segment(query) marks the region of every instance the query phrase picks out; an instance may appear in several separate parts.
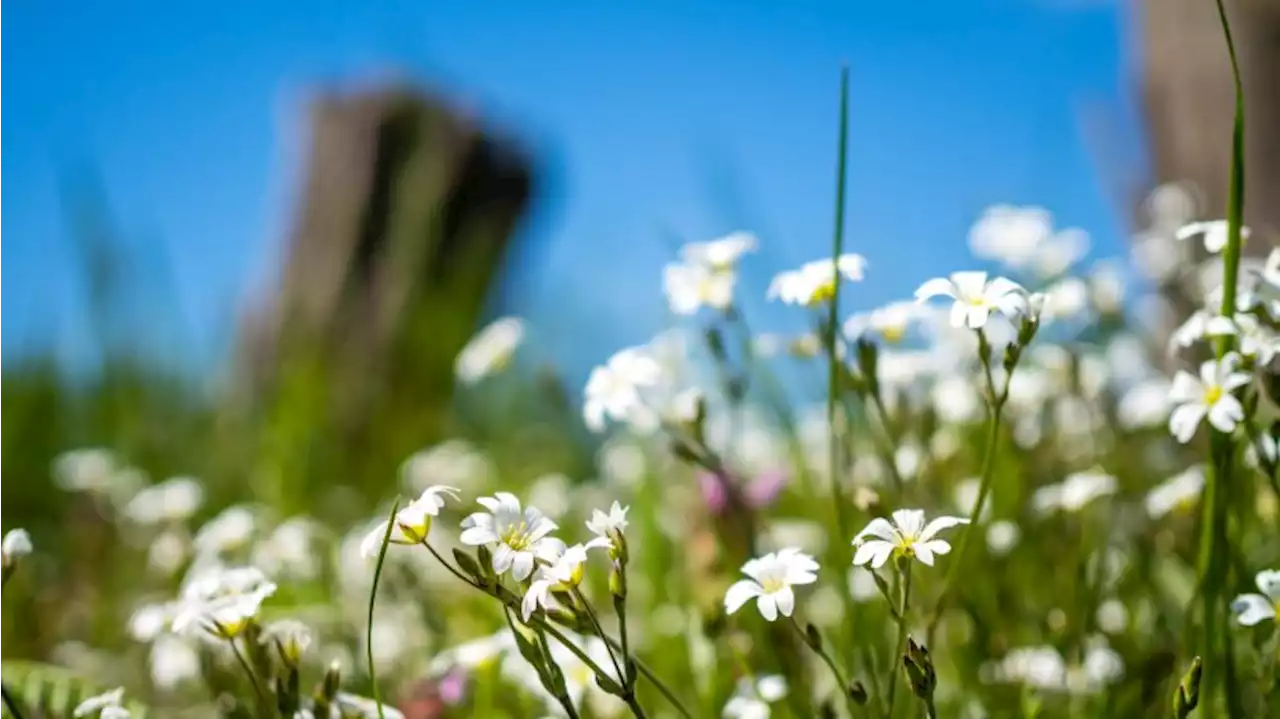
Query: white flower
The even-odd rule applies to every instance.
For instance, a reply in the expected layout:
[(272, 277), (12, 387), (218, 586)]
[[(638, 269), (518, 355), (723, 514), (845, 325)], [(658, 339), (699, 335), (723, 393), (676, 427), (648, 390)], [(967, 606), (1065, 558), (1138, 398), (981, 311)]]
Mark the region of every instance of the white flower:
[(150, 650), (148, 660), (152, 683), (161, 691), (169, 691), (186, 681), (201, 677), (201, 662), (200, 655), (188, 640), (172, 635), (157, 636)]
[(1237, 616), (1238, 622), (1244, 626), (1253, 626), (1265, 620), (1274, 620), (1280, 607), (1280, 570), (1263, 570), (1256, 575), (1255, 582), (1261, 594), (1243, 594), (1236, 597), (1231, 604), (1231, 609)]
[(493, 551), (492, 566), (499, 575), (510, 569), (515, 580), (522, 581), (531, 576), (537, 558), (554, 559), (555, 553), (562, 545), (555, 541), (547, 542), (547, 535), (558, 527), (533, 506), (522, 509), (519, 499), (510, 493), (500, 492), (493, 497), (482, 497), (476, 501), (490, 511), (473, 513), (463, 521), (460, 541), (467, 545), (497, 545)]
[(2, 554), (4, 567), (8, 567), (18, 560), (30, 554), (34, 550), (29, 533), (24, 529), (18, 528), (7, 531), (0, 542), (0, 549)]
[(307, 625), (299, 621), (291, 619), (283, 619), (270, 623), (264, 627), (260, 643), (269, 646), (274, 646), (284, 661), (291, 666), (296, 666), (303, 655), (313, 642), (313, 633)]
[(814, 583), (819, 566), (812, 557), (795, 548), (786, 548), (746, 562), (740, 570), (752, 579), (738, 581), (729, 587), (724, 600), (726, 611), (732, 615), (751, 598), (756, 598), (758, 611), (767, 621), (774, 621), (780, 613), (785, 616), (791, 616), (794, 608), (795, 597), (792, 586)]
[(922, 284), (915, 294), (917, 301), (922, 302), (937, 296), (946, 296), (954, 299), (950, 314), (950, 324), (954, 327), (966, 326), (971, 329), (982, 329), (993, 310), (1011, 318), (1027, 310), (1026, 294), (1022, 287), (1007, 278), (997, 277), (988, 281), (987, 273), (978, 271), (953, 272), (949, 278), (933, 278)]
[(169, 522), (179, 522), (187, 519), (199, 509), (204, 499), (204, 491), (199, 481), (191, 477), (174, 477), (161, 483), (142, 489), (124, 506), (123, 514), (137, 524), (148, 525)]
[(389, 704), (371, 699), (340, 691), (335, 696), (335, 703), (340, 717), (356, 717), (360, 719), (405, 719), (403, 713)]
[(626, 517), (629, 507), (623, 506), (615, 500), (607, 513), (597, 509), (592, 511), (592, 518), (586, 522), (587, 529), (598, 537), (613, 543), (615, 535), (622, 535), (628, 524)]
[(1117, 488), (1116, 477), (1096, 469), (1072, 473), (1061, 483), (1039, 488), (1033, 495), (1032, 504), (1034, 509), (1042, 513), (1058, 510), (1073, 512), (1081, 510), (1096, 498), (1114, 494)]
[(851, 281), (862, 281), (867, 260), (858, 254), (844, 254), (834, 262), (829, 258), (809, 262), (797, 269), (780, 273), (772, 280), (767, 293), (769, 298), (777, 298), (788, 304), (811, 306), (829, 301), (835, 296), (836, 284), (840, 279)]
[(1031, 261), (1032, 267), (1037, 276), (1043, 279), (1050, 279), (1061, 275), (1088, 252), (1090, 242), (1087, 232), (1077, 228), (1069, 228), (1057, 232), (1042, 241), (1037, 247)]
[(454, 368), (456, 377), (465, 384), (473, 384), (486, 377), (502, 370), (509, 365), (525, 334), (525, 326), (522, 319), (514, 317), (503, 317), (486, 326), (471, 339), (456, 357)]
[[(1184, 348), (1192, 345), (1204, 339), (1226, 336), (1233, 336), (1237, 334), (1237, 323), (1232, 319), (1211, 311), (1200, 309), (1192, 313), (1170, 336), (1171, 345)], [(1237, 314), (1237, 320), (1246, 316)]]
[(549, 547), (539, 557), (544, 560), (550, 562), (549, 566), (540, 567), (537, 577), (531, 584), (522, 601), (521, 612), (526, 623), (537, 607), (549, 608), (550, 595), (551, 591), (567, 591), (581, 583), (589, 549), (609, 546), (609, 539), (596, 538), (585, 544), (578, 544), (566, 547), (559, 540), (549, 538), (543, 541)]
[(629, 423), (639, 431), (652, 431), (658, 427), (658, 415), (644, 403), (641, 391), (657, 384), (661, 378), (661, 367), (643, 348), (636, 347), (623, 350), (613, 355), (605, 366), (596, 367), (590, 375), (585, 390), (584, 417), (587, 427), (596, 432), (603, 431), (607, 419)]
[(124, 687), (118, 687), (114, 689), (88, 698), (79, 703), (72, 712), (72, 716), (76, 718), (92, 716), (112, 707), (120, 707), (123, 700)]
[(1202, 491), (1205, 483), (1205, 472), (1201, 466), (1193, 466), (1171, 477), (1151, 490), (1147, 495), (1144, 502), (1148, 515), (1154, 519), (1162, 517), (1175, 510), (1189, 510), (1195, 503)]
[(1239, 356), (1230, 352), (1220, 360), (1210, 360), (1201, 365), (1199, 379), (1183, 370), (1175, 375), (1169, 396), (1172, 404), (1176, 405), (1170, 415), (1169, 424), (1170, 431), (1179, 442), (1186, 443), (1193, 437), (1201, 421), (1207, 416), (1210, 424), (1220, 431), (1229, 433), (1234, 430), (1236, 424), (1244, 419), (1243, 405), (1230, 393), (1248, 384), (1252, 378), (1248, 373), (1237, 371)]
[(771, 715), (770, 704), (781, 700), (787, 695), (788, 689), (785, 678), (779, 675), (768, 675), (753, 681), (748, 678), (740, 679), (734, 694), (722, 709), (722, 716), (726, 719), (768, 719)]
[(261, 605), (276, 589), (275, 584), (269, 584), (245, 594), (235, 594), (215, 598), (205, 602), (190, 603), (175, 615), (172, 624), (172, 630), (179, 634), (185, 634), (195, 631), (201, 631), (220, 639), (233, 639), (241, 634), (244, 630), (258, 615)]
[(127, 625), (127, 630), (131, 638), (141, 642), (149, 642), (156, 638), (171, 622), (176, 605), (172, 603), (158, 604), (151, 603), (138, 606), (131, 615)]
[(1052, 236), (1052, 217), (1048, 211), (1038, 207), (1017, 207), (1006, 205), (996, 205), (986, 209), (970, 230), (968, 238), (970, 248), (976, 257), (996, 260), (1010, 267), (1023, 267), (1032, 262), (1040, 245)]
[(1089, 308), (1089, 288), (1085, 281), (1077, 277), (1066, 277), (1059, 280), (1046, 289), (1040, 308), (1040, 313), (1046, 320), (1054, 320), (1075, 318), (1083, 314)]
[(100, 448), (85, 448), (66, 452), (58, 456), (54, 461), (53, 470), (57, 486), (66, 491), (106, 492), (112, 489), (119, 465), (116, 455), (109, 450)]
[(749, 233), (738, 231), (712, 241), (686, 244), (681, 250), (682, 259), (689, 264), (698, 264), (715, 271), (726, 272), (733, 270), (742, 255), (756, 250), (758, 244), (755, 236)]
[[(395, 544), (414, 545), (425, 541), (429, 533), (433, 519), (445, 505), (444, 496), (459, 500), (456, 488), (439, 485), (427, 487), (417, 499), (398, 511), (395, 516), (395, 525), (392, 529), (388, 541)], [(361, 554), (365, 557), (376, 557), (380, 551), (384, 537), (387, 533), (387, 521), (384, 520), (367, 534), (361, 545)]]
[(693, 315), (703, 306), (718, 310), (726, 310), (732, 305), (736, 278), (732, 271), (720, 271), (701, 264), (670, 263), (663, 269), (664, 289), (672, 312), (682, 315)]
[(205, 567), (198, 571), (193, 570), (184, 585), (181, 595), (182, 600), (200, 602), (231, 596), (263, 592), (269, 594), (276, 589), (276, 585), (269, 580), (261, 570), (251, 566), (230, 568), (219, 566)]
[(912, 324), (922, 319), (921, 308), (917, 303), (909, 301), (902, 301), (889, 304), (866, 313), (860, 313), (849, 318), (844, 325), (844, 335), (851, 341), (855, 341), (869, 333), (874, 333), (890, 343), (898, 343), (903, 339)]
[(878, 569), (893, 555), (915, 558), (932, 567), (935, 555), (944, 555), (950, 552), (952, 546), (944, 540), (935, 538), (941, 530), (970, 523), (966, 517), (941, 516), (926, 524), (924, 510), (900, 509), (892, 513), (892, 522), (882, 518), (873, 519), (851, 542), (857, 549), (853, 560), (854, 565), (869, 565)]
[(451, 439), (413, 454), (401, 465), (400, 472), (403, 485), (413, 492), (420, 492), (430, 486), (440, 484), (467, 489), (477, 489), (489, 483), (496, 473), (491, 461), (485, 454), (464, 439)]
[[(1228, 223), (1225, 219), (1205, 222), (1194, 222), (1183, 226), (1176, 231), (1175, 235), (1176, 239), (1184, 241), (1197, 236), (1202, 236), (1205, 249), (1208, 253), (1215, 254), (1221, 252), (1226, 246), (1228, 238)], [(1249, 238), (1250, 231), (1248, 227), (1241, 227), (1241, 240)]]
[(212, 556), (242, 547), (252, 538), (256, 525), (255, 516), (247, 507), (233, 506), (225, 510), (207, 522), (196, 532), (193, 543), (198, 554)]

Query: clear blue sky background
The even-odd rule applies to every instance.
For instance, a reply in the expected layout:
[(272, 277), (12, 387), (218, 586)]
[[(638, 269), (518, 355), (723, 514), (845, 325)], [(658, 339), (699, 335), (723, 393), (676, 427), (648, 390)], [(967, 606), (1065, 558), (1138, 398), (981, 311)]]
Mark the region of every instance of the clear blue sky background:
[[(664, 323), (659, 276), (674, 237), (705, 238), (743, 227), (758, 232), (770, 251), (755, 260), (748, 290), (766, 328), (783, 326), (781, 312), (763, 307), (763, 288), (771, 271), (825, 254), (830, 237), (838, 68), (848, 62), (852, 75), (850, 243), (871, 260), (870, 276), (851, 301), (862, 306), (907, 295), (922, 278), (968, 265), (965, 231), (983, 207), (994, 202), (1038, 203), (1093, 233), (1096, 256), (1117, 253), (1124, 223), (1097, 148), (1112, 161), (1133, 151), (1132, 110), (1123, 46), (1129, 34), (1121, 3), (1096, 0), (920, 0), (916, 2), (612, 1), (576, 2), (222, 2), (201, 10), (173, 2), (82, 3), (27, 0), (6, 4), (3, 31), (4, 136), (3, 355), (49, 346), (72, 354), (84, 329), (82, 284), (77, 278), (57, 181), (64, 171), (86, 161), (96, 169), (122, 231), (152, 261), (162, 262), (173, 288), (155, 288), (157, 323), (180, 322), (186, 351), (207, 359), (226, 347), (234, 317), (270, 278), (293, 210), (291, 190), (298, 177), (299, 122), (309, 93), (317, 86), (405, 76), (445, 89), (529, 143), (550, 170), (525, 248), (512, 262), (513, 279), (502, 304), (538, 319), (549, 343), (598, 356), (621, 344), (642, 341)], [(1104, 117), (1111, 140), (1091, 138), (1085, 117)]]

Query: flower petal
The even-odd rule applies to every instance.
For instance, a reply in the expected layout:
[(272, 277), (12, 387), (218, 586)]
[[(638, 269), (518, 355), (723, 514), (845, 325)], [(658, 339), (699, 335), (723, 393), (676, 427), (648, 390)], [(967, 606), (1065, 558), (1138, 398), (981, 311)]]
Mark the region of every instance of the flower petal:
[(757, 600), (757, 607), (764, 619), (771, 622), (776, 620), (778, 614), (776, 601), (774, 595), (764, 594), (760, 594)]
[(1169, 398), (1173, 403), (1182, 404), (1199, 400), (1204, 394), (1203, 385), (1190, 373), (1183, 371), (1178, 371), (1175, 375), (1169, 391)]
[(1238, 622), (1244, 626), (1253, 626), (1267, 619), (1274, 619), (1276, 615), (1274, 605), (1265, 597), (1258, 594), (1244, 594), (1236, 597), (1230, 605), (1232, 612), (1236, 614)]
[(853, 538), (853, 544), (858, 545), (867, 537), (875, 537), (883, 540), (890, 541), (896, 540), (897, 535), (893, 526), (889, 521), (883, 518), (875, 518), (857, 535)]
[(964, 517), (948, 516), (940, 516), (929, 522), (917, 538), (917, 542), (926, 542), (932, 539), (939, 531), (961, 525), (969, 524), (970, 520)]
[(795, 600), (795, 596), (792, 587), (785, 586), (773, 594), (775, 602), (780, 613), (784, 616), (791, 616), (794, 608)]
[(856, 566), (864, 565), (871, 561), (879, 552), (882, 546), (887, 545), (890, 552), (894, 546), (888, 542), (881, 540), (872, 540), (864, 542), (860, 545), (855, 553), (852, 563)]
[(761, 595), (763, 589), (758, 583), (748, 580), (740, 580), (732, 585), (727, 591), (724, 599), (726, 612), (730, 614), (735, 613), (747, 600)]
[(955, 288), (951, 280), (944, 278), (933, 278), (922, 284), (915, 292), (915, 298), (919, 301), (923, 301), (938, 296), (955, 297)]
[(518, 581), (522, 581), (528, 578), (532, 573), (535, 563), (535, 559), (532, 552), (524, 551), (514, 552), (512, 563), (512, 575)]
[(1227, 433), (1234, 431), (1236, 424), (1245, 418), (1243, 408), (1236, 398), (1228, 394), (1223, 396), (1209, 408), (1208, 415), (1209, 423), (1220, 431)]
[(1198, 403), (1188, 403), (1174, 409), (1170, 416), (1169, 423), (1169, 428), (1174, 437), (1180, 442), (1185, 444), (1192, 439), (1200, 422), (1207, 411), (1205, 405)]

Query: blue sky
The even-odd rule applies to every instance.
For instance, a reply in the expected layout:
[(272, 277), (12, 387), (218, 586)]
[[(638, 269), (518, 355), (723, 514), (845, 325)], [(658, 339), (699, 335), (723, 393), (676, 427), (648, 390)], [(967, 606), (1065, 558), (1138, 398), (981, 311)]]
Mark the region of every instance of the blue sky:
[[(852, 69), (849, 244), (871, 261), (868, 280), (851, 294), (855, 306), (905, 297), (922, 278), (969, 265), (965, 231), (984, 206), (998, 202), (1043, 204), (1064, 223), (1089, 229), (1098, 256), (1117, 252), (1123, 221), (1098, 149), (1110, 162), (1135, 152), (1122, 3), (1076, 0), (864, 2), (483, 2), (310, 2), (223, 2), (199, 11), (180, 3), (11, 2), (3, 27), (4, 135), (2, 198), (9, 242), (3, 248), (3, 352), (6, 357), (42, 345), (73, 353), (83, 332), (82, 299), (58, 192), (59, 178), (76, 166), (94, 166), (127, 241), (164, 266), (172, 288), (157, 288), (156, 320), (183, 326), (184, 353), (216, 358), (237, 314), (270, 279), (292, 212), (302, 110), (315, 87), (405, 77), (447, 91), (532, 147), (548, 172), (503, 304), (537, 320), (550, 346), (583, 345), (595, 356), (644, 339), (664, 323), (659, 276), (674, 237), (704, 239), (737, 229), (756, 230), (769, 251), (753, 259), (746, 289), (764, 328), (782, 328), (786, 317), (762, 301), (769, 273), (828, 252), (833, 190), (837, 79), (842, 62)], [(1088, 128), (1110, 127), (1100, 142)]]

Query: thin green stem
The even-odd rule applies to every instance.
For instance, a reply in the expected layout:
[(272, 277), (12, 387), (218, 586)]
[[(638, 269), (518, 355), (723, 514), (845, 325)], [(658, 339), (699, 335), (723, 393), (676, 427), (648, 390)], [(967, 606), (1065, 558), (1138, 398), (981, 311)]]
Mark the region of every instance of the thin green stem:
[(2, 695), (4, 705), (15, 719), (24, 719), (24, 715), (20, 710), (16, 701), (10, 693), (8, 686), (4, 684), (0, 684), (0, 695)]
[(905, 487), (905, 480), (898, 468), (894, 451), (892, 446), (894, 439), (889, 430), (889, 415), (878, 388), (869, 393), (880, 420), (881, 433), (875, 436), (884, 456), (883, 462), (888, 466), (889, 472), (897, 490), (901, 493)]
[[(564, 709), (570, 719), (580, 719), (576, 708), (564, 688), (562, 671), (556, 664), (547, 641), (545, 628), (539, 628), (536, 632), (538, 646), (542, 654), (547, 667), (547, 683), (554, 685), (547, 687)], [(559, 679), (552, 679), (552, 667), (561, 674)], [(585, 659), (583, 661), (594, 668), (594, 664)], [(568, 643), (561, 639), (562, 643), (574, 650)], [(508, 622), (512, 621), (508, 615)]]
[[(578, 602), (582, 605), (587, 614), (594, 629), (603, 641), (605, 632), (594, 609), (578, 586), (574, 586), (572, 590), (573, 595)], [(625, 684), (626, 680), (622, 668), (619, 664), (614, 654), (614, 650), (606, 644), (606, 650), (615, 672), (615, 676), (619, 682)]]
[(887, 717), (893, 716), (901, 657), (904, 653), (906, 643), (908, 623), (908, 614), (912, 577), (910, 560), (900, 560), (899, 569), (900, 579), (900, 600), (898, 610), (899, 629), (894, 654), (891, 658), (888, 681)]
[(840, 692), (844, 697), (850, 712), (856, 715), (858, 707), (849, 694), (849, 683), (845, 676), (829, 653), (821, 645), (815, 646), (809, 642), (808, 634), (798, 623), (794, 616), (790, 616), (789, 622), (799, 636), (800, 640), (820, 657), (829, 668), (837, 682)]
[(265, 715), (266, 709), (270, 704), (268, 697), (259, 682), (255, 672), (237, 645), (234, 638), (228, 638), (228, 642), (238, 662), (245, 672), (254, 690), (258, 703), (258, 711), (260, 715)]
[(840, 488), (841, 474), (841, 438), (837, 428), (836, 405), (839, 389), (841, 362), (836, 350), (841, 277), (836, 266), (840, 257), (844, 252), (844, 235), (847, 168), (848, 100), (848, 68), (842, 68), (840, 86), (840, 117), (839, 122), (835, 212), (831, 260), (833, 264), (834, 284), (832, 295), (828, 304), (825, 330), (829, 364), (828, 375), (827, 416), (830, 435), (829, 459), (830, 491), (834, 507), (836, 527), (840, 543), (849, 536), (843, 496)]
[(384, 715), (376, 674), (373, 644), (373, 628), (375, 604), (381, 575), (392, 532), (395, 527), (400, 498), (398, 496), (394, 501), (388, 517), (387, 523), (377, 558), (368, 604), (366, 634), (366, 656), (371, 685), (372, 697), (374, 701), (379, 719), (383, 719)]

